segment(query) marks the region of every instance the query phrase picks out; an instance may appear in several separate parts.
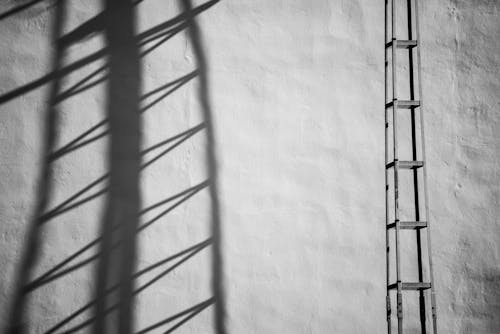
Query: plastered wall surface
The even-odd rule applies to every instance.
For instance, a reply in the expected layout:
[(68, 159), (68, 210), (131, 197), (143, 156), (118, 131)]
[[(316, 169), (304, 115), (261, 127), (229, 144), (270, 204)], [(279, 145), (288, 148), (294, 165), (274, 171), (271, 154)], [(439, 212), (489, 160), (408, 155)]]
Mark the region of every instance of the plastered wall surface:
[[(0, 1), (0, 179), (0, 325), (6, 329), (15, 299), (23, 298), (22, 318), (27, 333), (92, 332), (98, 321), (96, 291), (109, 289), (130, 263), (134, 302), (128, 312), (133, 315), (133, 332), (162, 333), (171, 328), (179, 333), (214, 333), (222, 321), (228, 333), (385, 333), (384, 76), (384, 1), (362, 0), (225, 0), (218, 2), (193, 1), (191, 10), (185, 1), (138, 0), (129, 8), (135, 20), (129, 26), (122, 15), (114, 18), (100, 15), (114, 1)], [(500, 154), (500, 1), (420, 0), (421, 43), (433, 256), (440, 333), (500, 333)], [(130, 246), (108, 250), (102, 246), (111, 221), (136, 223)], [(119, 332), (112, 324), (118, 318), (115, 293), (106, 299), (108, 333)], [(24, 255), (33, 252), (27, 275), (19, 275)], [(416, 318), (409, 318), (407, 333), (418, 333)], [(100, 284), (101, 272), (108, 272), (108, 286)], [(409, 298), (404, 310), (418, 314)], [(108, 267), (102, 266), (105, 252), (109, 250)], [(16, 295), (20, 281), (25, 287)]]

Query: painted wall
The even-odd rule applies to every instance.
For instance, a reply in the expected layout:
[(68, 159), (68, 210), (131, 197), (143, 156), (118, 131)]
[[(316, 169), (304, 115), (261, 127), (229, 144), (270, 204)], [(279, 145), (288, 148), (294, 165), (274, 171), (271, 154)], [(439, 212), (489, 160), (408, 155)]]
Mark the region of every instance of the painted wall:
[[(92, 332), (123, 333), (164, 333), (170, 328), (180, 333), (219, 332), (236, 333), (377, 333), (385, 332), (384, 128), (384, 14), (383, 1), (361, 0), (224, 0), (219, 2), (142, 0), (138, 1), (8, 1), (0, 2), (0, 233), (0, 303), (2, 328), (22, 326), (30, 333)], [(500, 1), (430, 0), (421, 2), (421, 28), (430, 203), (440, 333), (500, 333), (500, 165)], [(405, 300), (405, 313), (418, 313), (411, 298)], [(408, 333), (418, 333), (415, 316), (407, 321)], [(408, 259), (402, 268), (412, 272)]]

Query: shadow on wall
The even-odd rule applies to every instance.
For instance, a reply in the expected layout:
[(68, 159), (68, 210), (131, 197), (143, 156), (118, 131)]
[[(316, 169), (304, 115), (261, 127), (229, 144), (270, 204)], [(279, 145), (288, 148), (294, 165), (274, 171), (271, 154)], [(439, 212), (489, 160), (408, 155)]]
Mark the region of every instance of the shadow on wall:
[[(19, 261), (15, 289), (10, 307), (6, 333), (26, 333), (29, 321), (26, 311), (29, 294), (42, 287), (87, 264), (96, 263), (94, 288), (95, 294), (90, 301), (45, 331), (44, 333), (88, 331), (95, 333), (133, 333), (135, 327), (133, 322), (134, 298), (140, 293), (202, 250), (210, 246), (212, 251), (212, 297), (138, 332), (144, 333), (161, 328), (169, 334), (210, 306), (214, 307), (214, 328), (217, 333), (224, 334), (225, 303), (222, 274), (221, 234), (217, 185), (216, 154), (213, 135), (212, 112), (208, 94), (207, 66), (203, 50), (203, 43), (195, 17), (219, 1), (210, 1), (194, 8), (190, 0), (177, 0), (182, 11), (179, 15), (142, 33), (136, 33), (135, 11), (141, 0), (102, 0), (104, 11), (67, 34), (62, 33), (68, 9), (66, 0), (56, 0), (52, 35), (55, 47), (51, 73), (0, 96), (0, 105), (44, 85), (49, 84), (49, 93), (45, 115), (45, 134), (43, 139), (44, 161), (40, 171), (35, 210), (27, 231), (26, 243), (22, 257)], [(137, 249), (137, 234), (204, 189), (209, 192), (211, 213), (211, 237), (139, 271), (136, 267)], [(139, 180), (143, 170), (197, 133), (205, 132), (207, 144), (206, 167), (209, 179), (146, 208), (142, 208)], [(101, 235), (38, 277), (33, 278), (33, 271), (42, 242), (41, 234), (45, 223), (100, 196), (105, 196), (105, 208), (101, 224)], [(194, 78), (199, 80), (197, 97), (202, 108), (203, 122), (196, 126), (146, 149), (141, 150), (141, 114), (168, 96)], [(53, 192), (54, 162), (69, 153), (109, 135), (108, 160), (109, 171), (49, 211), (48, 205)], [(141, 96), (141, 58), (155, 49), (181, 31), (185, 31), (192, 45), (197, 65), (196, 70)], [(106, 118), (55, 151), (60, 124), (60, 103), (106, 80)], [(65, 49), (94, 33), (102, 33), (107, 45), (100, 50), (68, 65), (63, 65)], [(62, 80), (68, 75), (102, 58), (107, 58), (106, 64), (67, 89), (62, 90)], [(171, 265), (141, 286), (137, 286), (137, 277), (167, 264)], [(42, 0), (27, 2), (0, 15), (1, 20), (34, 5)], [(139, 219), (145, 213), (165, 205), (169, 206), (147, 222), (140, 224)], [(99, 250), (92, 256), (83, 259), (83, 253), (93, 247)], [(82, 314), (90, 309), (94, 312), (90, 318), (79, 323)], [(144, 154), (159, 151), (153, 158), (144, 162)], [(144, 99), (159, 96), (149, 103), (144, 105)]]

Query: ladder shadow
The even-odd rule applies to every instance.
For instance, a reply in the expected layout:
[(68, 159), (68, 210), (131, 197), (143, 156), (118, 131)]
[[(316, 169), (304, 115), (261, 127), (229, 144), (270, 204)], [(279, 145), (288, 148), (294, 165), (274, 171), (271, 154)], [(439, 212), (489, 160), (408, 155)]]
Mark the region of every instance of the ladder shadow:
[[(93, 310), (93, 315), (88, 319), (63, 331), (68, 334), (89, 327), (93, 333), (132, 333), (134, 329), (133, 303), (137, 295), (205, 248), (211, 249), (212, 263), (212, 297), (200, 303), (168, 317), (140, 331), (144, 333), (174, 323), (167, 332), (172, 332), (210, 306), (214, 307), (214, 328), (217, 333), (225, 334), (225, 298), (222, 279), (221, 227), (217, 186), (216, 154), (213, 135), (212, 112), (208, 94), (208, 71), (200, 32), (195, 17), (215, 4), (218, 0), (209, 1), (195, 8), (189, 0), (178, 0), (179, 7), (183, 9), (182, 14), (140, 34), (134, 32), (134, 7), (143, 1), (121, 0), (102, 0), (104, 9), (102, 13), (67, 34), (62, 34), (68, 9), (66, 0), (56, 0), (52, 33), (55, 47), (50, 73), (0, 96), (0, 105), (45, 85), (49, 86), (45, 115), (45, 131), (43, 141), (43, 163), (39, 172), (35, 207), (26, 233), (27, 237), (15, 280), (16, 284), (9, 312), (6, 333), (25, 333), (29, 322), (26, 312), (29, 294), (87, 265), (98, 262), (94, 278), (95, 294), (91, 301), (60, 321), (44, 333), (53, 333), (65, 327), (86, 310)], [(209, 192), (211, 213), (211, 237), (206, 240), (166, 258), (147, 268), (136, 271), (137, 234), (204, 189)], [(208, 179), (142, 210), (139, 179), (142, 171), (197, 133), (204, 133), (207, 141), (206, 164)], [(44, 225), (54, 218), (77, 208), (103, 195), (105, 204), (100, 236), (61, 261), (32, 280), (34, 266), (39, 262), (38, 253), (43, 242), (41, 234)], [(200, 81), (197, 96), (202, 107), (204, 122), (141, 151), (141, 115), (196, 77)], [(108, 172), (86, 186), (52, 209), (48, 208), (54, 189), (54, 162), (83, 147), (104, 138), (109, 140)], [(186, 32), (194, 50), (197, 69), (141, 96), (141, 59), (182, 31)], [(107, 100), (105, 118), (61, 147), (55, 148), (61, 126), (60, 117), (61, 102), (103, 83), (107, 82), (106, 92)], [(104, 49), (64, 66), (64, 49), (95, 32), (103, 32), (107, 44)], [(69, 74), (77, 71), (103, 57), (107, 57), (106, 63), (67, 89), (62, 90), (62, 80)], [(141, 287), (136, 287), (136, 277), (175, 260), (177, 261)], [(40, 0), (31, 1), (0, 14), (1, 20), (37, 4)], [(139, 218), (145, 211), (162, 208), (160, 213), (140, 226)], [(92, 256), (82, 258), (82, 254), (92, 248), (99, 248)], [(145, 162), (144, 155), (160, 151)]]

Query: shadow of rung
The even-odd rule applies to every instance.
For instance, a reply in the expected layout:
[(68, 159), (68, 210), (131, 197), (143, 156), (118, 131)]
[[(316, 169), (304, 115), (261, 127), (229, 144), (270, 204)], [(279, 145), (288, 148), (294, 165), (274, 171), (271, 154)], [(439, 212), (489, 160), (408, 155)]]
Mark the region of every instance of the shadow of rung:
[(174, 315), (167, 318), (144, 329), (135, 334), (144, 334), (155, 329), (163, 326), (181, 317), (185, 316), (185, 318), (180, 321), (166, 331), (164, 334), (171, 333), (178, 328), (200, 313), (211, 305), (215, 303), (215, 298), (213, 297), (209, 299), (194, 306)]

